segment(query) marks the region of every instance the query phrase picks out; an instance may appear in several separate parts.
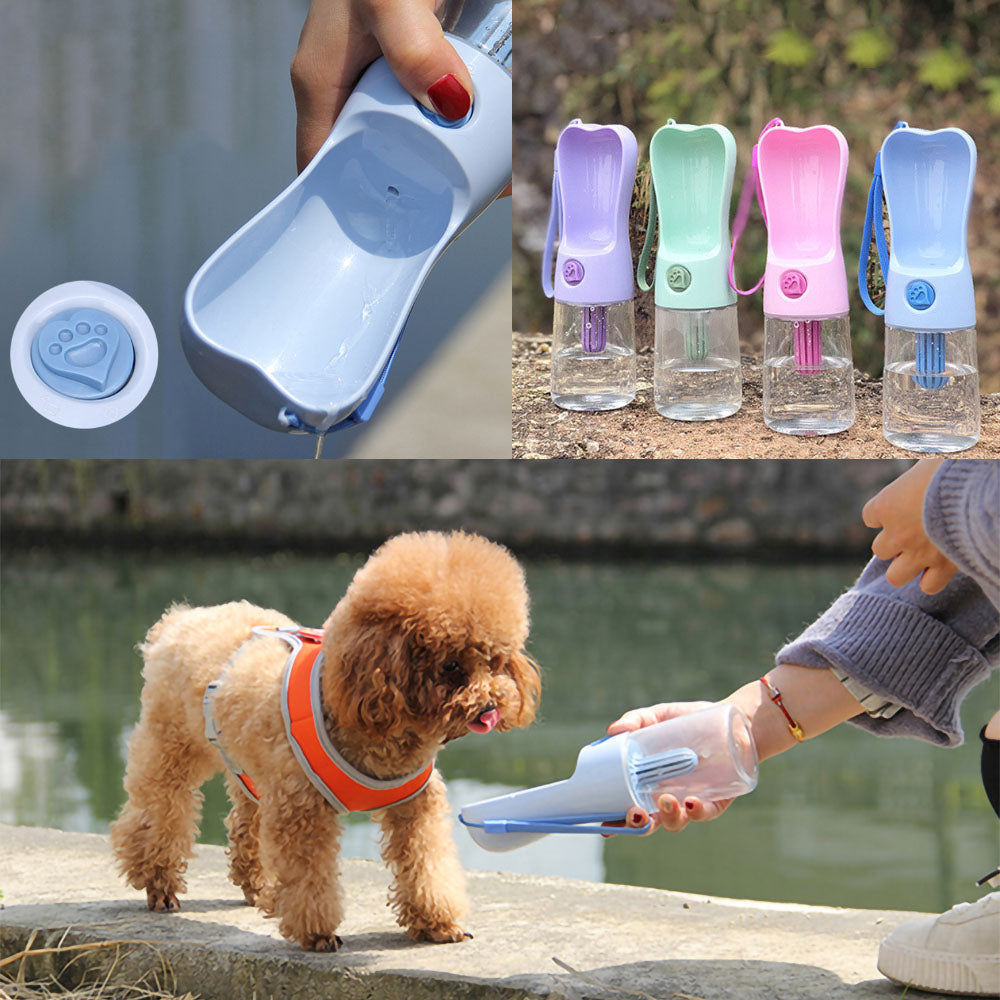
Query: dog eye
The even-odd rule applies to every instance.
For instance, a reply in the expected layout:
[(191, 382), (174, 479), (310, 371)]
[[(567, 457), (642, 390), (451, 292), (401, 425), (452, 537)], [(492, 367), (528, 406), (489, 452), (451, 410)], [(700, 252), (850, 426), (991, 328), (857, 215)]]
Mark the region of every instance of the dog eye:
[(448, 660), (443, 667), (443, 671), (447, 674), (453, 674), (460, 670), (460, 663), (456, 660)]

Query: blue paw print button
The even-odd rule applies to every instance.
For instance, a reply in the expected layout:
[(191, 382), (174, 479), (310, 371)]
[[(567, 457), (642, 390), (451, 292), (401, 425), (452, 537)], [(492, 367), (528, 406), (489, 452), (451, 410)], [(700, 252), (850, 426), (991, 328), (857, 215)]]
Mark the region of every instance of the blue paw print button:
[(33, 368), (46, 385), (65, 396), (77, 399), (102, 399), (119, 392), (131, 377), (135, 362), (134, 344), (123, 325), (113, 316), (97, 309), (83, 308), (53, 318), (40, 328), (32, 342), (31, 359)]
[(935, 293), (933, 288), (928, 282), (921, 279), (917, 279), (910, 282), (907, 286), (905, 291), (907, 303), (914, 309), (921, 311), (928, 309), (933, 303), (935, 299)]

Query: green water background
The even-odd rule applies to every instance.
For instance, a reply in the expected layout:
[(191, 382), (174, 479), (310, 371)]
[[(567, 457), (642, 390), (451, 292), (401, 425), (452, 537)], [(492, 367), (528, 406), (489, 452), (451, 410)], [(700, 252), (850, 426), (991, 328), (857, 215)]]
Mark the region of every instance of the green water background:
[[(878, 908), (938, 910), (979, 894), (972, 881), (998, 861), (997, 824), (979, 780), (977, 733), (998, 701), (992, 681), (974, 690), (962, 708), (967, 745), (949, 751), (906, 740), (881, 740), (847, 725), (764, 764), (758, 789), (715, 822), (649, 838), (546, 838), (538, 851), (493, 856), (472, 848), (462, 829), (455, 830), (466, 863), (474, 867), (563, 875), (737, 897)], [(0, 705), (0, 821), (103, 833), (121, 805), (125, 739), (138, 714), (141, 663), (133, 647), (171, 601), (211, 604), (241, 597), (282, 609), (305, 624), (321, 624), (360, 562), (360, 557), (142, 555), (112, 551), (54, 552), (39, 548), (7, 552), (0, 573), (2, 691)], [(623, 710), (655, 701), (718, 698), (770, 666), (774, 651), (850, 584), (858, 567), (852, 564), (781, 566), (746, 563), (684, 564), (541, 561), (525, 563), (533, 604), (531, 650), (544, 668), (544, 691), (541, 718), (530, 730), (464, 739), (446, 748), (438, 762), (454, 793), (465, 801), (570, 775), (578, 750)], [(202, 840), (224, 843), (225, 794), (219, 777), (207, 785)], [(348, 832), (346, 853), (371, 854), (367, 822), (359, 817)]]

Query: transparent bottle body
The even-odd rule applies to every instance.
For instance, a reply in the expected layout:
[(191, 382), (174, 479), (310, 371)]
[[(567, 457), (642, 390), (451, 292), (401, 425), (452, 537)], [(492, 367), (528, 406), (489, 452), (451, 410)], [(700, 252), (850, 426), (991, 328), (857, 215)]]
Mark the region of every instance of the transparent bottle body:
[(679, 310), (657, 307), (655, 320), (654, 405), (660, 414), (673, 419), (691, 421), (719, 419), (737, 412), (742, 404), (742, 390), (736, 304), (729, 306), (704, 310)]
[(573, 410), (606, 410), (624, 407), (634, 399), (636, 390), (635, 330), (633, 300), (586, 306), (555, 301), (551, 361), (551, 393), (553, 401), (562, 408)]
[(763, 381), (764, 421), (769, 428), (782, 433), (804, 435), (832, 434), (848, 429), (855, 420), (853, 368), (848, 314), (825, 318), (794, 320), (765, 315), (765, 335)]
[(940, 453), (959, 451), (971, 447), (978, 441), (980, 433), (980, 406), (975, 328), (944, 331), (916, 331), (886, 325), (885, 334), (885, 362), (883, 378), (883, 428), (886, 439), (894, 445), (909, 450)]
[[(758, 757), (748, 718), (732, 705), (716, 704), (706, 709), (638, 730), (629, 736), (625, 753), (633, 799), (649, 812), (658, 811), (658, 797), (667, 792), (680, 799), (693, 795), (707, 802), (746, 794), (756, 788), (758, 773)], [(686, 751), (693, 751), (698, 760), (693, 769), (672, 778), (669, 774), (671, 760), (677, 760)], [(658, 765), (660, 761), (666, 762), (662, 769)]]

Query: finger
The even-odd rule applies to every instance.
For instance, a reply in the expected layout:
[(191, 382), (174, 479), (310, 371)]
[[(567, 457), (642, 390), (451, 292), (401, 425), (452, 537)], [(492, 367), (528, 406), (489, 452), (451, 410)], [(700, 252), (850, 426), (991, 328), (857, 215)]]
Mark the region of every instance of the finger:
[(904, 553), (892, 561), (885, 575), (886, 581), (896, 587), (902, 587), (920, 575), (925, 568)]
[(638, 807), (634, 807), (629, 810), (626, 819), (626, 825), (632, 829), (639, 829), (649, 824), (650, 827), (644, 835), (647, 835), (655, 829), (655, 825), (652, 821), (652, 817), (644, 810)]
[(688, 819), (684, 809), (675, 797), (668, 794), (663, 794), (658, 801), (659, 812), (658, 816), (660, 826), (669, 832), (680, 832), (688, 824)]
[[(643, 827), (648, 823), (652, 823), (648, 833), (655, 829), (655, 824), (651, 822), (651, 817), (642, 809), (638, 807), (633, 807), (628, 812), (624, 820), (610, 821), (600, 825), (611, 828), (620, 828), (627, 827), (635, 829)], [(601, 835), (606, 838), (614, 836), (614, 832), (610, 832)]]
[(691, 821), (702, 822), (714, 819), (725, 811), (733, 800), (729, 799), (706, 802), (696, 798), (687, 798), (684, 802), (684, 808), (687, 816)]
[(929, 595), (937, 594), (946, 587), (957, 571), (956, 567), (951, 563), (947, 561), (943, 564), (936, 564), (925, 571), (920, 580), (920, 587), (923, 592)]
[(344, 13), (341, 5), (332, 6), (313, 4), (306, 19), (297, 51), (291, 65), (291, 78), (297, 113), (296, 132), (296, 159), (299, 172), (310, 162), (327, 138), (334, 123), (365, 67), (379, 55), (378, 44), (369, 32)]
[(609, 735), (615, 735), (622, 732), (631, 732), (654, 724), (662, 719), (656, 712), (663, 706), (649, 706), (644, 708), (634, 709), (627, 712), (614, 722), (608, 726), (607, 731)]
[(884, 528), (875, 538), (872, 543), (871, 549), (874, 555), (878, 558), (887, 561), (891, 560), (897, 557), (902, 551), (898, 543), (894, 541)]
[(862, 509), (862, 519), (865, 525), (871, 528), (878, 528), (882, 527), (882, 521), (878, 511), (879, 506), (878, 502), (881, 494), (878, 494), (866, 502)]
[(642, 728), (641, 714), (640, 710), (633, 710), (626, 713), (607, 727), (607, 734), (614, 735), (624, 732), (631, 732)]
[(471, 77), (462, 59), (447, 40), (431, 4), (409, 5), (405, 6), (381, 0), (373, 5), (371, 27), (387, 60), (400, 83), (413, 97), (427, 108), (450, 120), (462, 119), (471, 107), (473, 88)]

